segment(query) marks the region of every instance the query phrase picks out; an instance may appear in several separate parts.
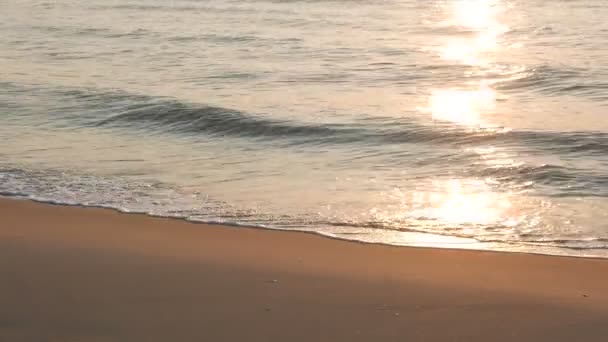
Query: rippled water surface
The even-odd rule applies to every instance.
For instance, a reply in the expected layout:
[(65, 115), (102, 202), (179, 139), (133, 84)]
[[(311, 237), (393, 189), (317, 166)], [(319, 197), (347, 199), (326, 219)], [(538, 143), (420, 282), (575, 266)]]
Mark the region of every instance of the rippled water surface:
[(62, 203), (105, 206), (122, 210), (206, 221), (310, 231), (342, 238), (402, 245), (486, 249), (608, 257), (608, 9), (603, 0), (551, 1), (544, 0), (338, 1), (125, 0), (103, 1), (65, 0), (54, 1), (0, 0), (0, 194)]

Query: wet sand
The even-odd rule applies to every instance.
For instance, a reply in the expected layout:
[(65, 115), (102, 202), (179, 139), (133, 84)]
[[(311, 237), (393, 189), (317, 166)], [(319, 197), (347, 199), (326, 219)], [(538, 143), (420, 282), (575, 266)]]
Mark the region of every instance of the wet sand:
[(0, 341), (398, 341), (604, 341), (608, 335), (608, 260), (442, 249), (392, 247), (334, 240), (310, 234), (187, 223), (183, 221), (120, 213), (104, 209), (69, 207), (0, 198)]

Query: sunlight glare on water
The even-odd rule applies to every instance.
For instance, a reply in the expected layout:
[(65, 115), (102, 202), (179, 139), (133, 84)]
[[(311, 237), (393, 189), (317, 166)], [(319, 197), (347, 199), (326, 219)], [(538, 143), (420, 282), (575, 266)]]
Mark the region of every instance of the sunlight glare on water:
[(484, 30), (490, 28), (498, 26), (502, 26), (497, 23), (496, 17), (500, 10), (500, 1), (496, 0), (462, 0), (452, 2), (450, 8), (453, 12), (450, 21), (467, 28)]
[(486, 0), (466, 0), (464, 1), (457, 1), (446, 7), (449, 17), (448, 24), (472, 31), (473, 35), (465, 38), (461, 37), (457, 37), (449, 38), (445, 45), (441, 47), (439, 52), (441, 57), (446, 60), (456, 61), (465, 64), (482, 66), (491, 63), (491, 55), (497, 51), (500, 36), (509, 30), (508, 26), (502, 24), (498, 21), (497, 17), (501, 10), (499, 2)]
[[(439, 54), (442, 59), (453, 61), (466, 65), (488, 67), (491, 62), (490, 52), (496, 53), (498, 48), (498, 40), (500, 35), (508, 31), (508, 27), (500, 23), (496, 17), (501, 10), (501, 2), (486, 0), (464, 0), (453, 2), (443, 8), (447, 12), (448, 24), (473, 31), (474, 35), (470, 37), (457, 37), (449, 38), (439, 50)], [(430, 96), (428, 109), (432, 116), (433, 120), (445, 121), (470, 126), (479, 126), (485, 123), (483, 119), (483, 114), (494, 110), (496, 105), (497, 92), (488, 85), (488, 80), (479, 81), (478, 89), (439, 89), (433, 90)]]
[(507, 194), (500, 194), (492, 191), (488, 185), (482, 180), (470, 180), (452, 179), (445, 182), (435, 182), (436, 192), (420, 192), (414, 196), (414, 206), (417, 202), (424, 208), (414, 211), (418, 216), (425, 217), (445, 224), (468, 225), (483, 225), (504, 224), (513, 225), (517, 221), (508, 215), (508, 210), (513, 206)]
[[(513, 195), (507, 192), (497, 192), (487, 184), (495, 181), (463, 178), (434, 183), (434, 192), (420, 191), (414, 195), (412, 208), (416, 208), (410, 214), (416, 217), (428, 219), (430, 225), (490, 226), (494, 225), (513, 226), (521, 222), (521, 218), (516, 217), (516, 206), (512, 204)], [(471, 35), (464, 37), (450, 37), (439, 50), (439, 55), (442, 59), (476, 67), (492, 68), (493, 57), (498, 53), (500, 36), (509, 31), (508, 27), (500, 22), (498, 18), (505, 4), (494, 0), (463, 0), (444, 4), (447, 18), (446, 23), (471, 32)], [(426, 110), (435, 121), (453, 123), (474, 128), (484, 127), (492, 124), (484, 116), (497, 110), (497, 92), (489, 84), (488, 80), (480, 80), (478, 87), (471, 89), (454, 88), (436, 89), (431, 92)], [(484, 159), (500, 159), (491, 157), (495, 152), (493, 146), (485, 147)], [(511, 166), (518, 162), (511, 160), (502, 166)]]
[(496, 96), (496, 92), (486, 85), (482, 84), (479, 89), (474, 90), (442, 89), (433, 91), (429, 100), (429, 107), (433, 120), (445, 121), (470, 126), (479, 126), (483, 123), (482, 116), (485, 111), (493, 110), (495, 108)]

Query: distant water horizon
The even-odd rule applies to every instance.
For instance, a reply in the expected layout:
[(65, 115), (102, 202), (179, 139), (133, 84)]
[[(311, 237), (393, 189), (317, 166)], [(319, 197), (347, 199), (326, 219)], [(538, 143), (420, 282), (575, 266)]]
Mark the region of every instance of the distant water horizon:
[(600, 0), (558, 1), (531, 0), (351, 1), (116, 0), (103, 2), (26, 0), (3, 2), (0, 17), (0, 195), (68, 205), (97, 206), (193, 221), (312, 232), (336, 238), (394, 245), (475, 249), (608, 258), (608, 63), (608, 7)]

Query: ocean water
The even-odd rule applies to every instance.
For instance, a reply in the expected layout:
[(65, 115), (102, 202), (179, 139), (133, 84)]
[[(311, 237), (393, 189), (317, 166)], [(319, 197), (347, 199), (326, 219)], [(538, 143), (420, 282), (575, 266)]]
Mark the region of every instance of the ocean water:
[(0, 0), (0, 194), (66, 204), (100, 206), (198, 221), (316, 232), (338, 238), (399, 245), (481, 249), (584, 256), (608, 257), (608, 7), (603, 0), (368, 0), (171, 0), (43, 1), (29, 0)]

